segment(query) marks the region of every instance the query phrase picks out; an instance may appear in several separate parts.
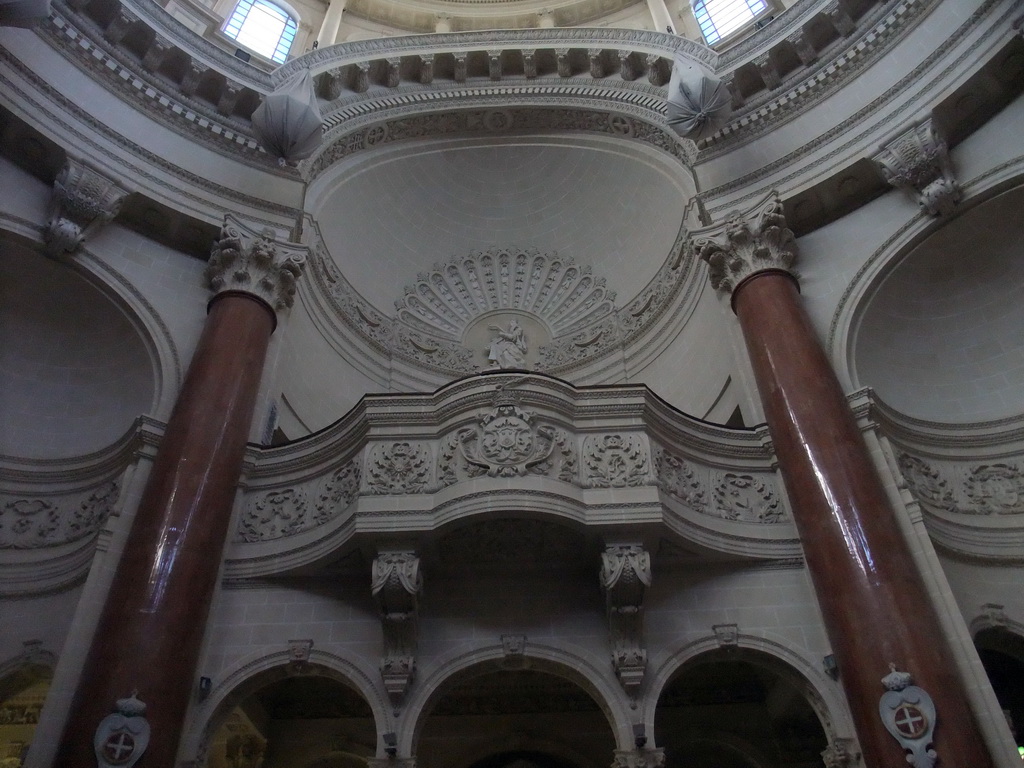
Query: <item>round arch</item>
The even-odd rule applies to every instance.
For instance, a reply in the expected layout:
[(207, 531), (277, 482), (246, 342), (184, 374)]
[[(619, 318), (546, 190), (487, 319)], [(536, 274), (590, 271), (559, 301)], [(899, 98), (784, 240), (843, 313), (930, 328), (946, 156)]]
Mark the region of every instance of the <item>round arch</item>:
[(576, 684), (593, 698), (606, 717), (618, 749), (633, 749), (633, 740), (629, 698), (610, 675), (611, 665), (604, 659), (598, 660), (590, 653), (577, 649), (573, 652), (550, 646), (526, 641), (520, 652), (509, 654), (501, 643), (452, 652), (438, 659), (429, 667), (421, 671), (415, 691), (403, 708), (399, 725), (399, 755), (413, 755), (426, 718), (432, 708), (456, 682), (482, 674), (508, 669), (521, 669), (528, 665), (528, 669), (548, 673)]
[(194, 711), (183, 741), (183, 752), (190, 760), (203, 760), (210, 739), (228, 715), (240, 702), (266, 686), (293, 676), (300, 671), (304, 675), (316, 674), (338, 682), (352, 689), (366, 701), (371, 709), (376, 730), (379, 735), (394, 726), (389, 706), (377, 683), (380, 676), (358, 664), (333, 654), (311, 649), (309, 661), (297, 666), (288, 650), (253, 656), (241, 660), (231, 667), (213, 688), (208, 696)]
[[(785, 643), (764, 637), (738, 634), (736, 646), (730, 648), (729, 660), (741, 660), (767, 669), (777, 674), (803, 695), (816, 714), (830, 745), (853, 742), (855, 733), (849, 711), (838, 685), (826, 676), (821, 665), (812, 663), (805, 657), (791, 650)], [(642, 714), (643, 722), (648, 734), (653, 734), (656, 709), (663, 694), (670, 683), (688, 668), (721, 654), (723, 650), (715, 636), (709, 635), (686, 645), (664, 660), (650, 674), (649, 691)]]

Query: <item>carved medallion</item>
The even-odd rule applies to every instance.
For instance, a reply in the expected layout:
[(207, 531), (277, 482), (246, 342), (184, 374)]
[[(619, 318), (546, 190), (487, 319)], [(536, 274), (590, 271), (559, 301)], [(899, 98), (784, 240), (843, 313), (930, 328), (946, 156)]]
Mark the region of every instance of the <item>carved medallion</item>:
[(422, 493), (427, 491), (430, 477), (429, 452), (426, 447), (421, 445), (402, 441), (373, 447), (367, 461), (366, 486), (369, 492), (375, 494), (391, 494)]
[(1024, 512), (1024, 477), (1018, 467), (1007, 464), (992, 464), (973, 467), (965, 483), (965, 492), (972, 505), (967, 511), (979, 514), (1011, 514)]

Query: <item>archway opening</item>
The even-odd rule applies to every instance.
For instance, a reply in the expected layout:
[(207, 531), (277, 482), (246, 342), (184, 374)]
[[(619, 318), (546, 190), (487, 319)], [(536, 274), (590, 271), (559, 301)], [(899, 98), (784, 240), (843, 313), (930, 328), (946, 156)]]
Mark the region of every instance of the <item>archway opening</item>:
[(532, 669), (509, 670), (503, 669), (458, 679), (451, 684), (436, 701), (423, 723), (416, 750), (417, 763), (420, 768), (605, 768), (612, 760), (615, 741), (608, 719), (596, 700), (577, 683), (549, 672)]
[(5, 768), (20, 768), (31, 745), (42, 708), (49, 690), (52, 671), (47, 667), (39, 665), (26, 665), (0, 680), (0, 767)]
[(685, 665), (663, 690), (656, 709), (655, 734), (657, 744), (665, 749), (667, 765), (679, 768), (819, 768), (828, 739), (800, 676), (784, 668), (785, 664), (756, 653), (715, 651), (701, 656)]
[(376, 753), (376, 730), (371, 707), (360, 694), (336, 679), (314, 674), (290, 676), (270, 683), (245, 696), (226, 716), (210, 739), (207, 761), (208, 768), (365, 768), (367, 759)]
[(994, 627), (980, 631), (975, 638), (975, 643), (980, 659), (1019, 748), (1024, 750), (1024, 638), (1003, 627)]

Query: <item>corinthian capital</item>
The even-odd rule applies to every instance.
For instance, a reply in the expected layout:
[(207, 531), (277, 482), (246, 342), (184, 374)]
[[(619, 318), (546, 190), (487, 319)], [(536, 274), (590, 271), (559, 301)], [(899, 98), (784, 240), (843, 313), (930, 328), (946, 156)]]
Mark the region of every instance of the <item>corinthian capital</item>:
[(912, 126), (883, 147), (873, 159), (889, 184), (917, 196), (920, 207), (932, 216), (949, 215), (961, 198), (961, 191), (953, 173), (947, 147), (930, 118)]
[(757, 273), (767, 271), (782, 271), (794, 274), (791, 268), (796, 259), (796, 248), (794, 235), (786, 225), (782, 203), (774, 192), (747, 212), (732, 212), (723, 223), (691, 232), (688, 243), (689, 251), (708, 263), (711, 284), (716, 290), (729, 294), (745, 279)]
[(278, 242), (275, 233), (268, 228), (258, 231), (242, 223), (230, 214), (226, 214), (220, 239), (214, 244), (205, 274), (214, 293), (231, 292), (244, 292), (259, 298), (275, 310), (281, 310), (292, 306), (298, 278), (306, 262), (307, 247), (290, 243)]
[(55, 178), (49, 218), (44, 231), (45, 250), (48, 255), (57, 257), (72, 253), (78, 249), (89, 234), (112, 220), (119, 211), (128, 191), (115, 181), (69, 156), (60, 174)]

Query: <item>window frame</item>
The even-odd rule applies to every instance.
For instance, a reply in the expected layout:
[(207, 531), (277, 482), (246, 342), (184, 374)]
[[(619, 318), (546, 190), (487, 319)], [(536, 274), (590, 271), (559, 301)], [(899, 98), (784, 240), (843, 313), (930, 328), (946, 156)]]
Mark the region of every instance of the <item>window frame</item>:
[[(235, 45), (274, 64), (281, 65), (287, 61), (298, 36), (300, 17), (290, 5), (280, 0), (237, 0), (228, 16), (220, 28), (220, 32)], [(239, 39), (246, 22), (253, 11), (261, 7), (266, 10), (259, 11), (283, 17), (281, 30), (276, 39), (273, 50), (269, 52), (254, 47)], [(234, 32), (230, 31), (234, 26)]]
[[(691, 9), (705, 44), (713, 48), (723, 47), (736, 42), (738, 38), (749, 32), (759, 24), (765, 21), (766, 17), (771, 17), (779, 11), (778, 5), (772, 0), (731, 0), (735, 6), (744, 6), (752, 13), (751, 17), (725, 34), (719, 33), (713, 17), (707, 9), (707, 0), (691, 0)], [(709, 41), (705, 23), (702, 23), (701, 14), (705, 15), (711, 30), (719, 36), (713, 41)], [(762, 5), (763, 9), (756, 12), (750, 7), (754, 5)]]

